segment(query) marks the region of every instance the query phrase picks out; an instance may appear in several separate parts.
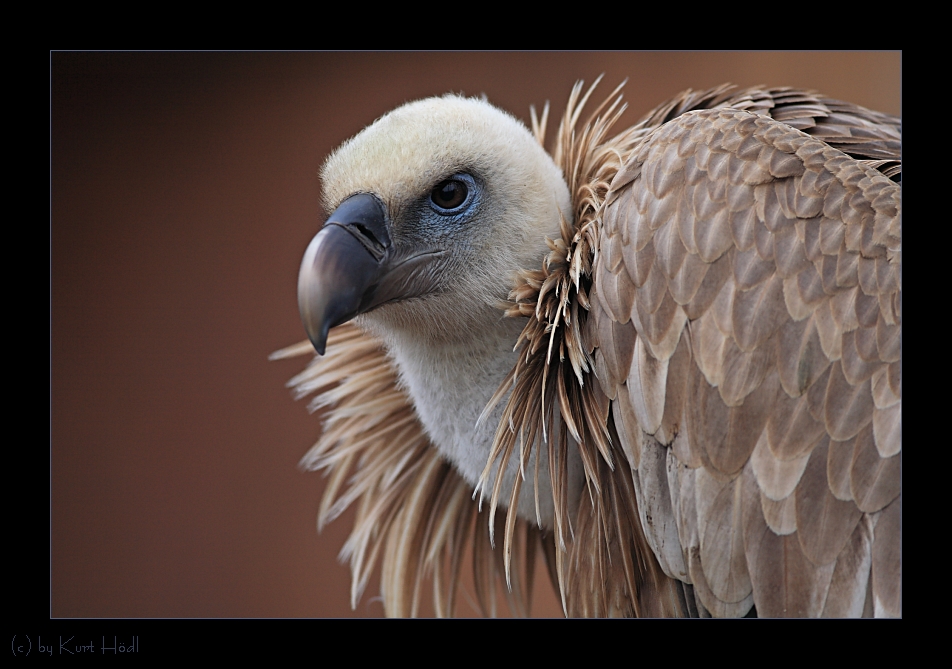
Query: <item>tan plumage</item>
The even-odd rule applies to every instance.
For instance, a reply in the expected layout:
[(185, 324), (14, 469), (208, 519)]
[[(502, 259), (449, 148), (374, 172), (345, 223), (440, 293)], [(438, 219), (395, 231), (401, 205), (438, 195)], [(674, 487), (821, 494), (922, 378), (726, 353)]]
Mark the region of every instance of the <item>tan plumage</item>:
[[(505, 314), (524, 323), (516, 357), (480, 420), (498, 423), (474, 502), (472, 487), (428, 437), (401, 372), (378, 341), (350, 324), (331, 331), (327, 358), (317, 358), (291, 384), (300, 396), (317, 392), (313, 407), (330, 406), (323, 436), (302, 464), (331, 473), (318, 524), (357, 501), (358, 520), (343, 553), (352, 561), (355, 603), (379, 561), (387, 615), (416, 615), (423, 580), (432, 576), (437, 615), (452, 615), (463, 550), (472, 545), (478, 597), (485, 613), (492, 615), (495, 578), (507, 577), (515, 612), (527, 613), (535, 550), (541, 546), (567, 615), (717, 615), (808, 616), (901, 615), (901, 185), (901, 125), (898, 119), (800, 90), (722, 88), (700, 93), (686, 92), (618, 135), (610, 132), (622, 109), (617, 91), (582, 124), (579, 118), (589, 96), (575, 89), (552, 151), (572, 198), (540, 267), (521, 266)], [(332, 207), (353, 192), (376, 191), (335, 180)], [(545, 141), (545, 115), (532, 129), (540, 145)], [(300, 345), (281, 355), (309, 351)]]

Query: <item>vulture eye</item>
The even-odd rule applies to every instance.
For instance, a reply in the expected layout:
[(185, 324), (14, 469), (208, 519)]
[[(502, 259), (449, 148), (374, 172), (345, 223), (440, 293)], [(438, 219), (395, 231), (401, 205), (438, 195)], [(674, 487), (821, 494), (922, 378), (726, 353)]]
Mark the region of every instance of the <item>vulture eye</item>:
[(467, 175), (459, 174), (440, 182), (431, 190), (430, 201), (434, 210), (443, 215), (454, 215), (460, 212), (471, 199), (470, 195), (474, 184), (472, 178)]

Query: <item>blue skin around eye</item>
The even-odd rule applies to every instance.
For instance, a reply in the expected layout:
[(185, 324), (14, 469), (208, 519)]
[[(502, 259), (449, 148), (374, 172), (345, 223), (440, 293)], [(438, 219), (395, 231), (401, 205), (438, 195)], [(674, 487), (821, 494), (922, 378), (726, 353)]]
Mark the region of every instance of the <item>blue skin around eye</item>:
[(468, 190), (466, 198), (459, 206), (452, 209), (444, 209), (432, 201), (428, 195), (428, 201), (431, 208), (438, 214), (442, 216), (456, 218), (462, 216), (476, 204), (480, 194), (480, 190), (479, 186), (473, 177), (468, 174), (461, 173), (451, 176), (448, 180), (452, 180), (459, 181), (465, 184)]

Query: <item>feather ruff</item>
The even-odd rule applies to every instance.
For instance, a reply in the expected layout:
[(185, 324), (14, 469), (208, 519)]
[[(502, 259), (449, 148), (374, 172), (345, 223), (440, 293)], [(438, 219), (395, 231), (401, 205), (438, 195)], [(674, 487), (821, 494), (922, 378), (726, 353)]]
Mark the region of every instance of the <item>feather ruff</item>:
[[(306, 369), (288, 382), (297, 399), (313, 395), (308, 408), (323, 415), (324, 428), (321, 437), (300, 462), (302, 470), (324, 471), (328, 479), (318, 512), (318, 531), (353, 504), (357, 504), (355, 524), (339, 558), (350, 562), (352, 574), (351, 603), (355, 608), (376, 569), (380, 568), (382, 600), (387, 617), (415, 617), (420, 614), (426, 581), (432, 580), (433, 610), (438, 617), (451, 617), (456, 609), (464, 555), (471, 549), (477, 603), (484, 616), (497, 616), (496, 586), (504, 570), (501, 552), (492, 550), (485, 528), (486, 511), (480, 513), (472, 499), (472, 489), (428, 440), (405, 393), (397, 386), (397, 375), (381, 344), (349, 323), (330, 331), (326, 357), (314, 357)], [(545, 537), (536, 525), (518, 519), (510, 531), (515, 536), (511, 588), (505, 592), (511, 613), (524, 617), (529, 615), (536, 552)], [(309, 341), (273, 353), (272, 360), (314, 352)], [(501, 512), (493, 518), (500, 531), (506, 520)]]

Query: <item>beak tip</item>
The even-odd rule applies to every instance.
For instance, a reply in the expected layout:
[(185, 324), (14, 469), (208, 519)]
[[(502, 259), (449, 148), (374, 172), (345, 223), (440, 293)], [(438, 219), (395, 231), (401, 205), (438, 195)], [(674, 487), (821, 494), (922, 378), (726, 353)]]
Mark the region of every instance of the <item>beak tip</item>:
[(309, 328), (306, 328), (308, 331), (309, 338), (319, 356), (323, 356), (325, 353), (329, 327), (327, 322), (325, 321), (319, 332), (311, 333)]

